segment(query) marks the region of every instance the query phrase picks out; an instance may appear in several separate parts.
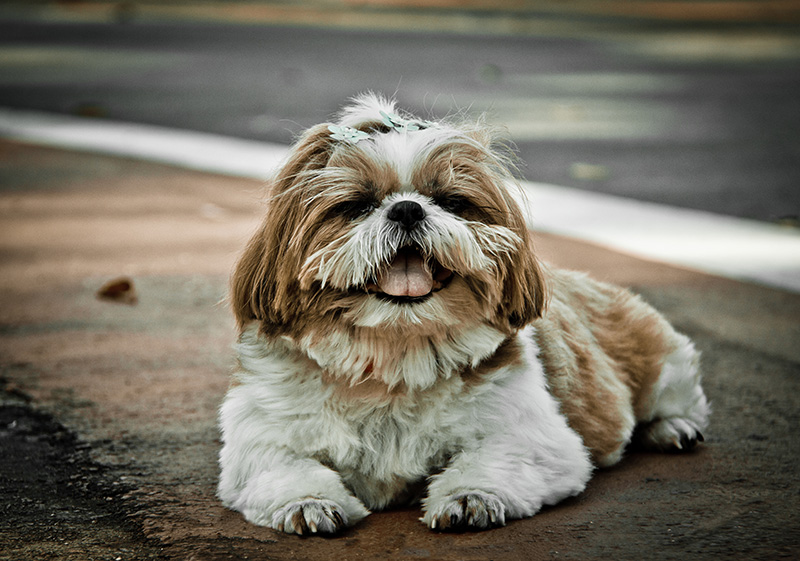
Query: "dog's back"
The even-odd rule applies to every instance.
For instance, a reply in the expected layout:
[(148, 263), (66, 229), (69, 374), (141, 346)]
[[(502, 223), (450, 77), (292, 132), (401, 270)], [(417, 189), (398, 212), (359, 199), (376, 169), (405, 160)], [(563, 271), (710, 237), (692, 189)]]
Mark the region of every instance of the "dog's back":
[(634, 429), (640, 424), (642, 443), (649, 447), (662, 449), (690, 447), (703, 438), (701, 432), (706, 427), (709, 408), (700, 386), (699, 355), (688, 338), (677, 332), (659, 313), (637, 296), (619, 287), (595, 281), (584, 274), (560, 270), (549, 270), (547, 281), (550, 297), (545, 315), (535, 322), (537, 342), (551, 392), (557, 397), (570, 424), (582, 437), (596, 464), (603, 467), (615, 464), (634, 435)]

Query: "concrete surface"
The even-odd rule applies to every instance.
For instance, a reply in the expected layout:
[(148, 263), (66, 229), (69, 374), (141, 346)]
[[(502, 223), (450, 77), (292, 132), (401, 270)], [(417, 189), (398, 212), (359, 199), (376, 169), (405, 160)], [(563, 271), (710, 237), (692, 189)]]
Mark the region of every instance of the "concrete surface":
[[(0, 560), (69, 559), (343, 559), (535, 560), (544, 559), (797, 559), (800, 555), (800, 444), (796, 437), (800, 408), (800, 295), (722, 279), (633, 258), (565, 238), (539, 234), (540, 255), (557, 265), (580, 269), (636, 289), (695, 340), (704, 353), (705, 387), (715, 410), (705, 444), (692, 454), (670, 456), (632, 451), (618, 467), (597, 473), (584, 494), (528, 519), (485, 533), (442, 534), (426, 531), (415, 508), (378, 513), (337, 538), (296, 538), (246, 524), (238, 514), (223, 509), (214, 496), (218, 439), (214, 418), (233, 363), (234, 324), (224, 303), (227, 278), (238, 251), (258, 222), (262, 189), (259, 182), (187, 171), (150, 163), (0, 142), (0, 376), (3, 388), (0, 412), (0, 493)], [(139, 303), (131, 306), (97, 298), (96, 293), (108, 280), (125, 275), (133, 280)]]

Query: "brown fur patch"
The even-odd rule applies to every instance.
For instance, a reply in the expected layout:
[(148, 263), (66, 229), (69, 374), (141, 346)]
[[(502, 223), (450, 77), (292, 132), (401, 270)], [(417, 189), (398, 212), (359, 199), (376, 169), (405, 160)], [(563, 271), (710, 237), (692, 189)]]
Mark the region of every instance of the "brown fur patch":
[(474, 386), (482, 383), (499, 369), (511, 365), (521, 363), (521, 350), (518, 342), (516, 338), (510, 337), (503, 342), (497, 349), (494, 354), (483, 361), (475, 368), (470, 368), (466, 369), (462, 372), (461, 377), (466, 386)]
[(638, 298), (620, 298), (610, 305), (607, 314), (597, 318), (595, 333), (599, 344), (612, 360), (617, 367), (622, 380), (627, 384), (633, 395), (634, 416), (638, 419), (643, 419), (648, 397), (662, 370), (666, 355), (673, 349), (669, 348), (668, 337), (672, 329), (662, 317), (656, 314)]
[(535, 323), (537, 330), (536, 338), (551, 390), (561, 403), (561, 407), (570, 424), (583, 438), (597, 464), (606, 465), (615, 461), (630, 438), (634, 422), (641, 417), (649, 392), (659, 375), (674, 332), (667, 322), (649, 306), (625, 290), (591, 280), (581, 274), (560, 271), (551, 273), (550, 281), (552, 298), (545, 316)]
[(371, 402), (379, 404), (388, 403), (407, 395), (407, 388), (403, 382), (392, 387), (381, 380), (371, 376), (367, 373), (358, 381), (352, 383), (348, 380), (339, 379), (326, 371), (322, 376), (323, 382), (334, 387), (334, 396), (340, 400), (348, 402)]
[(268, 331), (268, 324), (280, 324), (290, 320), (294, 311), (289, 304), (297, 290), (299, 272), (303, 256), (291, 242), (306, 211), (303, 202), (305, 194), (294, 188), (306, 174), (311, 174), (324, 167), (329, 155), (330, 133), (325, 125), (319, 125), (308, 130), (294, 148), (290, 159), (279, 172), (271, 187), (270, 198), (266, 216), (261, 226), (251, 239), (237, 264), (232, 279), (232, 306), (240, 329), (250, 320), (259, 320)]

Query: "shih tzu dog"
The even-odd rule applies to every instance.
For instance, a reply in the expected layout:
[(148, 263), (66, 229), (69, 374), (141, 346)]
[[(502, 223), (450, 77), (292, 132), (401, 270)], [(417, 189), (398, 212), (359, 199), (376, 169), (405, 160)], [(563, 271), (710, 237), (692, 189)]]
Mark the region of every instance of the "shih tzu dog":
[(398, 112), (393, 103), (372, 94), (359, 97), (340, 113), (338, 123), (313, 126), (298, 141), (272, 183), (266, 217), (239, 260), (232, 280), (232, 304), (240, 329), (237, 370), (220, 411), (221, 440), (219, 498), (251, 522), (289, 533), (335, 532), (386, 506), (421, 501), (422, 521), (432, 529), (487, 528), (526, 516), (583, 491), (594, 467), (615, 465), (632, 439), (652, 448), (688, 450), (701, 440), (710, 410), (700, 384), (697, 352), (688, 338), (676, 332), (659, 314), (631, 293), (576, 273), (547, 269), (537, 261), (524, 215), (511, 189), (517, 185), (492, 131), (483, 124), (428, 122)]

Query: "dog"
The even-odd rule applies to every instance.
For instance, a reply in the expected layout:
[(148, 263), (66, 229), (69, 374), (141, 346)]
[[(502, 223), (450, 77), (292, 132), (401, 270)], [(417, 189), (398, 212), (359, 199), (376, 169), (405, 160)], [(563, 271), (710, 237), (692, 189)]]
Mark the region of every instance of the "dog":
[(248, 521), (288, 533), (333, 533), (353, 525), (374, 511), (401, 504), (421, 504), (422, 522), (434, 530), (485, 529), (527, 516), (583, 491), (594, 469), (616, 464), (631, 441), (659, 450), (689, 450), (702, 440), (710, 409), (700, 383), (699, 354), (690, 341), (636, 295), (578, 273), (551, 269), (538, 260), (515, 190), (513, 167), (494, 130), (479, 122), (426, 121), (398, 111), (394, 102), (372, 93), (357, 97), (339, 113), (337, 123), (316, 125), (302, 134), (273, 180), (264, 221), (247, 246), (232, 275), (231, 303), (239, 327), (238, 366), (220, 409), (221, 450), (218, 495), (225, 506), (241, 512)]

